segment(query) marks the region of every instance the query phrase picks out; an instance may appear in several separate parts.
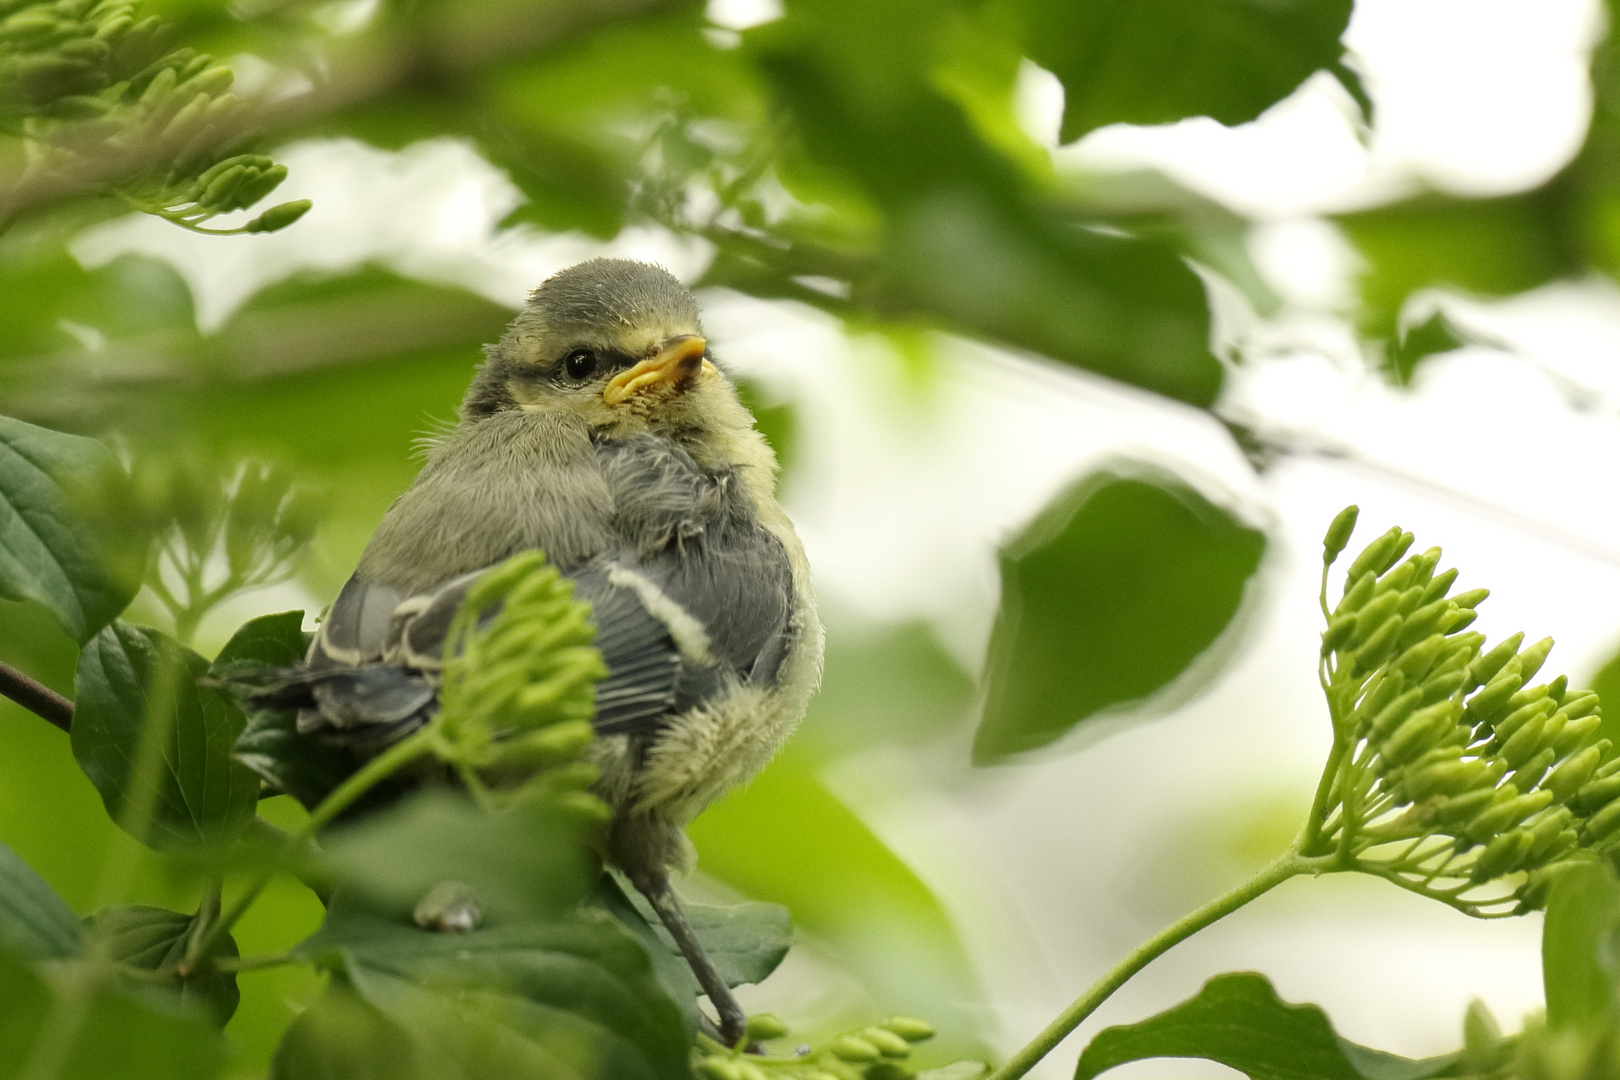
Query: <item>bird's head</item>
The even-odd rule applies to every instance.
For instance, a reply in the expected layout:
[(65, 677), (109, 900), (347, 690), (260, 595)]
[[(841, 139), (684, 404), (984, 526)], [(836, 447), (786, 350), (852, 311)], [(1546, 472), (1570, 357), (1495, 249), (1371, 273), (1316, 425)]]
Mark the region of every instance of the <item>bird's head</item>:
[(695, 298), (672, 274), (654, 265), (630, 260), (598, 258), (575, 265), (548, 278), (534, 293), (498, 344), (486, 348), (487, 357), (461, 406), (463, 420), (473, 420), (504, 410), (578, 414), (594, 429), (606, 433), (699, 431), (738, 424), (751, 426), (751, 419), (738, 403), (734, 388), (709, 359)]

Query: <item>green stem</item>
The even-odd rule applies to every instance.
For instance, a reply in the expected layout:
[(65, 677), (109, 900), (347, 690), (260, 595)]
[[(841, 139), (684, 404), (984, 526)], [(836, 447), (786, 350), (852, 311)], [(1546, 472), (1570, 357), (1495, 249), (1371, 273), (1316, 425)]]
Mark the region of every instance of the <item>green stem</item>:
[(1133, 976), (1155, 959), (1180, 942), (1228, 915), (1292, 877), (1324, 869), (1317, 862), (1301, 856), (1296, 845), (1244, 883), (1179, 920), (1142, 944), (1094, 984), (1030, 1042), (985, 1080), (1013, 1080), (1022, 1077)]

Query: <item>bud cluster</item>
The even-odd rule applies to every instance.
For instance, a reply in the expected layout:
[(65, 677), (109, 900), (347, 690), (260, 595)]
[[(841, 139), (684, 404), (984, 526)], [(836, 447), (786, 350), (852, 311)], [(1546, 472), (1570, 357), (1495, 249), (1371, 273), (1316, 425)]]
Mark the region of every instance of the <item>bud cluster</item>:
[(590, 605), (573, 598), (573, 582), (559, 573), (538, 550), (515, 556), (484, 574), (472, 587), (449, 629), (441, 687), (440, 756), (458, 768), (476, 791), (488, 784), (515, 789), (521, 799), (538, 798), (595, 820), (605, 816), (605, 806), (587, 793), (598, 772), (582, 759), (594, 736), (595, 685), (607, 672), (595, 647)]
[(1356, 517), (1352, 506), (1336, 519), (1325, 544), (1321, 675), (1334, 725), (1335, 743), (1302, 854), (1339, 857), (1345, 867), (1374, 873), (1478, 916), (1510, 915), (1543, 906), (1551, 879), (1574, 860), (1620, 845), (1620, 763), (1609, 740), (1600, 738), (1601, 712), (1595, 693), (1569, 690), (1563, 677), (1531, 686), (1553, 645), (1550, 638), (1525, 647), (1520, 633), (1487, 650), (1485, 637), (1468, 629), (1487, 590), (1450, 593), (1458, 572), (1439, 569), (1438, 547), (1405, 558), (1414, 538), (1396, 527), (1377, 538), (1351, 563), (1340, 603), (1330, 610), (1326, 602), (1326, 571), (1347, 542)]
[[(247, 140), (245, 101), (230, 91), (234, 78), (231, 68), (189, 48), (168, 49), (166, 27), (158, 16), (139, 17), (134, 0), (0, 0), (0, 125), (11, 119), (27, 142), (31, 173), (38, 177), (56, 175), (116, 194), (138, 208), (194, 230), (213, 217), (252, 206), (271, 192), (286, 176), (286, 169), (261, 156), (236, 153)], [(280, 204), (232, 232), (269, 232), (288, 226), (310, 208), (307, 200)]]
[[(793, 1057), (751, 1054), (704, 1040), (705, 1050), (699, 1050), (693, 1070), (702, 1080), (766, 1080), (772, 1076), (786, 1080), (912, 1080), (919, 1074), (908, 1062), (914, 1044), (932, 1038), (936, 1031), (925, 1021), (907, 1017), (893, 1017), (834, 1038), (821, 1047), (801, 1047)], [(766, 1014), (749, 1018), (747, 1029), (749, 1043), (762, 1043), (786, 1037), (788, 1030), (777, 1017)]]

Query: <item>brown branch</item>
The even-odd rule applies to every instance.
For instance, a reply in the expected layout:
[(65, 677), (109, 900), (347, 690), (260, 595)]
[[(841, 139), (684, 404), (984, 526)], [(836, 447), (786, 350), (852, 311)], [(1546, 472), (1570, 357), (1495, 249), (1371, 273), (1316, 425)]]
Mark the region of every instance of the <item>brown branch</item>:
[(0, 663), (0, 694), (34, 713), (65, 732), (70, 732), (74, 708), (73, 702), (24, 673), (4, 663)]

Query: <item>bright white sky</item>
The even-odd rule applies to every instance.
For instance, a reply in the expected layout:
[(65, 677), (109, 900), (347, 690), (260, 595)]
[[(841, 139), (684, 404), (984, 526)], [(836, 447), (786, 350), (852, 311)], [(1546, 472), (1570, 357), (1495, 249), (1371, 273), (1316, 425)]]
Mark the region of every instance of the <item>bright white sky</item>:
[[(1608, 282), (1555, 287), (1504, 303), (1448, 302), (1456, 317), (1512, 346), (1512, 352), (1475, 348), (1428, 364), (1412, 392), (1395, 392), (1365, 373), (1343, 318), (1355, 259), (1322, 215), (1426, 184), (1461, 193), (1498, 194), (1539, 184), (1574, 154), (1591, 108), (1584, 58), (1602, 25), (1595, 0), (1360, 0), (1348, 37), (1380, 109), (1370, 141), (1357, 140), (1342, 90), (1320, 77), (1254, 124), (1231, 130), (1201, 119), (1155, 130), (1108, 128), (1054, 154), (1062, 167), (1156, 166), (1258, 220), (1251, 249), (1290, 304), (1276, 319), (1233, 323), (1249, 361), (1232, 375), (1228, 404), (1263, 427), (1354, 450), (1371, 466), (1302, 458), (1256, 478), (1209, 418), (1076, 373), (964, 343), (941, 342), (939, 382), (925, 401), (912, 399), (881, 341), (850, 338), (818, 312), (719, 292), (704, 296), (707, 328), (723, 358), (800, 406), (805, 445), (785, 496), (805, 537), (826, 605), (843, 619), (926, 617), (968, 667), (977, 667), (995, 606), (994, 546), (1092, 462), (1121, 452), (1175, 464), (1213, 496), (1270, 528), (1275, 543), (1259, 620), (1241, 664), (1210, 694), (1166, 718), (1045, 762), (968, 776), (960, 743), (923, 762), (876, 755), (843, 763), (833, 783), (933, 883), (960, 920), (996, 1005), (1007, 1049), (1016, 1046), (1129, 947), (1229, 881), (1176, 886), (1164, 861), (1189, 845), (1187, 821), (1206, 821), (1210, 847), (1278, 801), (1302, 810), (1327, 740), (1314, 680), (1316, 543), (1328, 520), (1348, 501), (1362, 504), (1364, 536), (1400, 522), (1463, 569), (1463, 582), (1495, 590), (1480, 620), (1488, 635), (1557, 633), (1553, 666), (1584, 678), (1620, 644), (1620, 500), (1611, 478), (1620, 459), (1620, 295)], [(77, 251), (90, 264), (132, 249), (169, 256), (193, 284), (203, 327), (215, 328), (260, 284), (303, 268), (343, 270), (368, 259), (431, 280), (458, 282), (514, 307), (547, 273), (599, 252), (655, 259), (690, 279), (710, 257), (703, 245), (635, 229), (605, 247), (578, 237), (493, 228), (519, 195), (465, 146), (441, 140), (389, 154), (346, 142), (298, 143), (278, 155), (292, 168), (283, 198), (311, 197), (316, 207), (299, 227), (270, 237), (198, 238), (146, 217), (111, 223), (81, 238)], [(1480, 924), (1377, 883), (1291, 883), (1290, 887), (1158, 963), (1086, 1028), (1136, 1018), (1188, 995), (1219, 970), (1264, 969), (1289, 999), (1321, 1002), (1351, 1039), (1411, 1055), (1454, 1049), (1468, 997), (1483, 996), (1508, 1028), (1540, 1001), (1536, 919)], [(1050, 142), (1062, 100), (1056, 80), (1031, 67), (1020, 93), (1026, 126)], [(713, 0), (715, 23), (738, 29), (760, 19), (757, 2)], [(1217, 1067), (1166, 1061), (1119, 1075), (1223, 1076)], [(1054, 1055), (1045, 1076), (1069, 1075), (1074, 1051)]]

